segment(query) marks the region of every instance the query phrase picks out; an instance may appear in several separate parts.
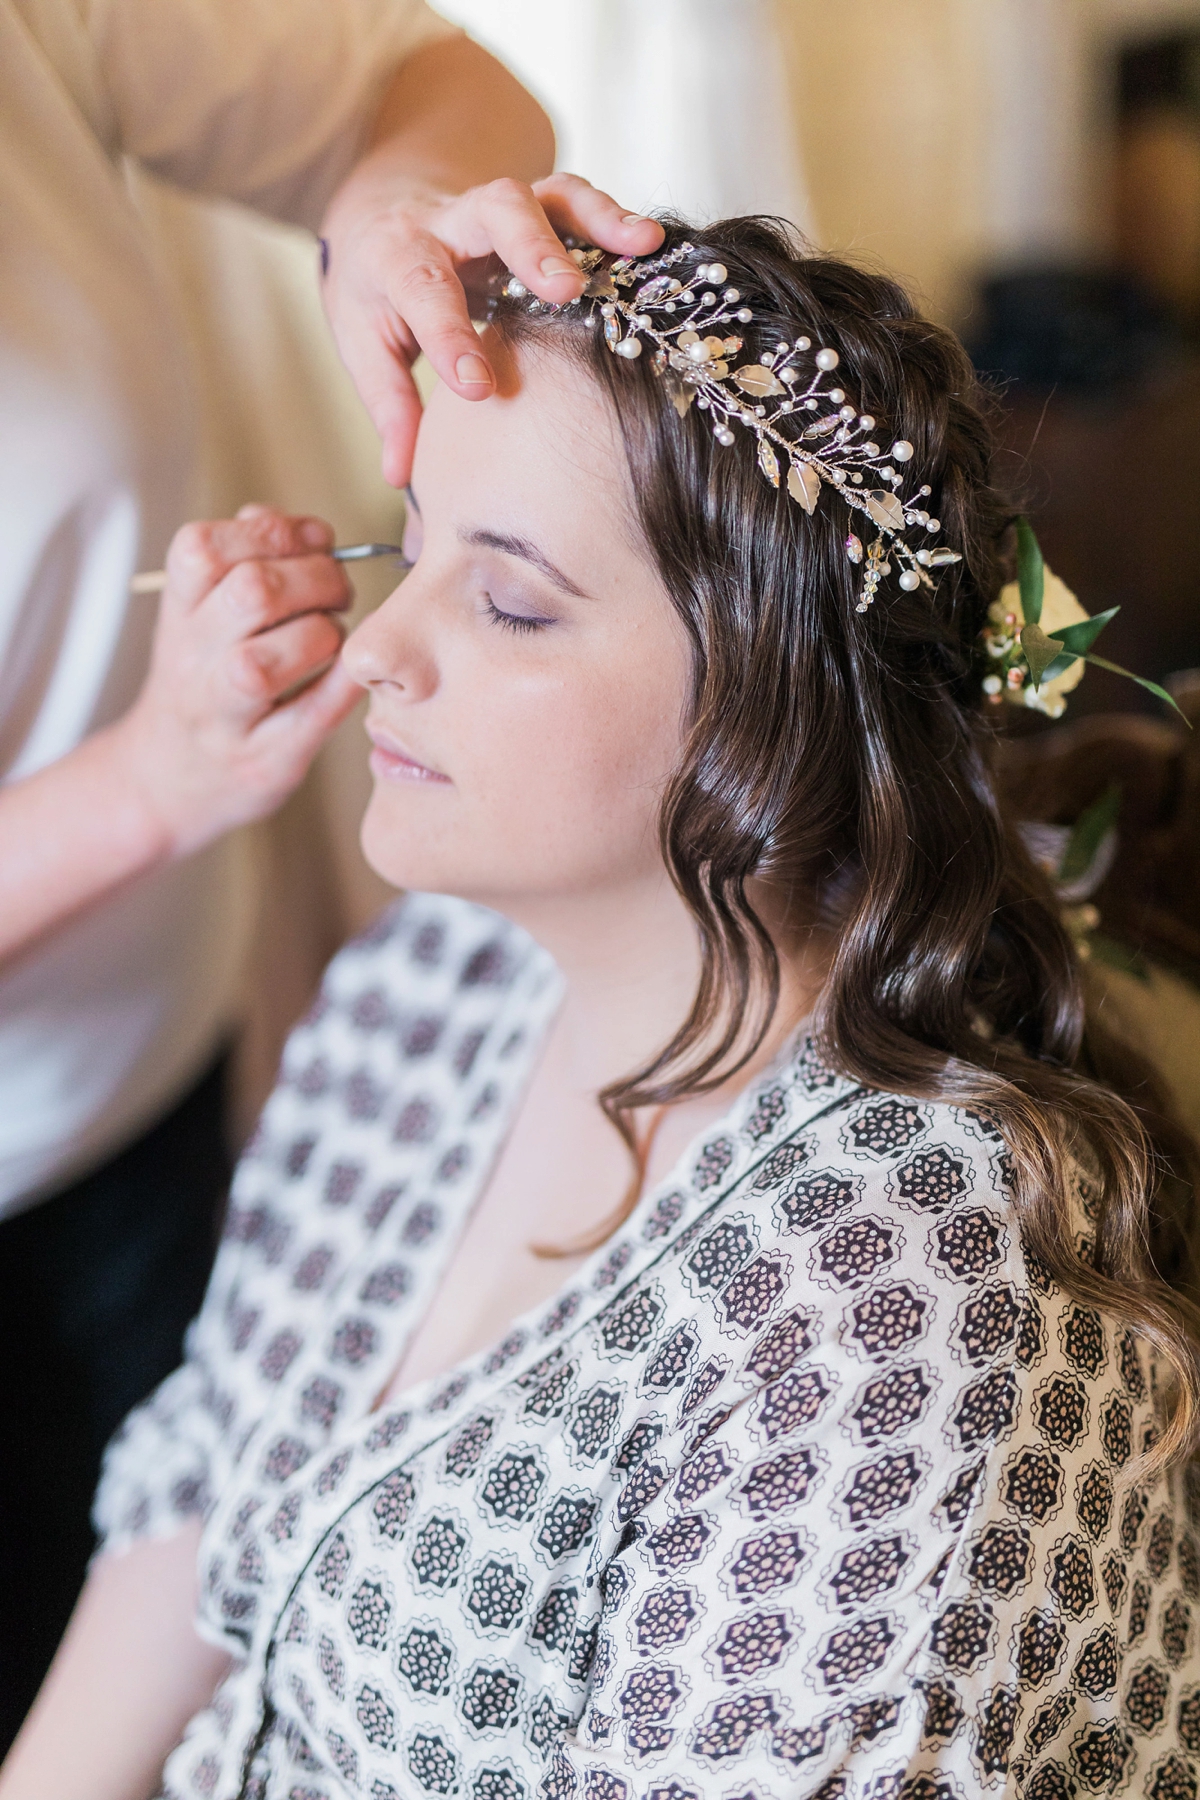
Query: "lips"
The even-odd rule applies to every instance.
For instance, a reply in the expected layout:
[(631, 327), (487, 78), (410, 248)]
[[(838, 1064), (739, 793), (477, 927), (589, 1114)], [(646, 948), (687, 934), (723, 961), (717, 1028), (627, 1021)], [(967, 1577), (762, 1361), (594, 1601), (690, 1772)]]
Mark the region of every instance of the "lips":
[(368, 726), (367, 733), (373, 746), (369, 761), (372, 772), (380, 779), (409, 782), (449, 784), (450, 777), (421, 762), (394, 738), (374, 726)]

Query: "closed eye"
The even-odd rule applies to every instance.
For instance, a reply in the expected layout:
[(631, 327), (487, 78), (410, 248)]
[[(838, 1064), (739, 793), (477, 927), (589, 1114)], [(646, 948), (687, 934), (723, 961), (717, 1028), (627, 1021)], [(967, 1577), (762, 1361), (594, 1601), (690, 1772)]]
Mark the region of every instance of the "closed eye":
[(494, 623), (505, 629), (521, 633), (537, 631), (553, 624), (555, 620), (537, 615), (508, 613), (496, 607), (490, 595), (484, 595), (487, 617)]

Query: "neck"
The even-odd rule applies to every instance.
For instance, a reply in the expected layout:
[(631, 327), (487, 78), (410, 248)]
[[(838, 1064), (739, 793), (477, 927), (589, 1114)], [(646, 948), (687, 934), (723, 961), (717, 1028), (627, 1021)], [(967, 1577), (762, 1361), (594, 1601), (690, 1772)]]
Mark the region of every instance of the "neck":
[[(698, 935), (690, 914), (664, 872), (640, 881), (568, 898), (498, 903), (497, 908), (518, 923), (553, 956), (566, 982), (565, 996), (554, 1030), (554, 1049), (564, 1080), (574, 1089), (592, 1094), (647, 1062), (673, 1036), (691, 1008), (701, 968)], [(769, 1060), (816, 1001), (827, 962), (827, 946), (807, 938), (785, 949), (779, 941), (781, 980), (780, 1003), (762, 1045), (728, 1085), (730, 1096)]]

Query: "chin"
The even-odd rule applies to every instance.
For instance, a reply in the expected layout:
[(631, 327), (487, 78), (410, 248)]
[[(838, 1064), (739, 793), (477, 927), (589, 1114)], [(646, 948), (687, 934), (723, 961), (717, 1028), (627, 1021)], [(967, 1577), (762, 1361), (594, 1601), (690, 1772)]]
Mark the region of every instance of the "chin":
[(458, 835), (445, 819), (405, 807), (398, 818), (387, 794), (381, 798), (377, 790), (369, 804), (360, 831), (360, 845), (367, 864), (389, 884), (400, 890), (444, 894), (495, 906), (497, 887), (494, 871), (481, 869), (475, 856), (459, 854)]

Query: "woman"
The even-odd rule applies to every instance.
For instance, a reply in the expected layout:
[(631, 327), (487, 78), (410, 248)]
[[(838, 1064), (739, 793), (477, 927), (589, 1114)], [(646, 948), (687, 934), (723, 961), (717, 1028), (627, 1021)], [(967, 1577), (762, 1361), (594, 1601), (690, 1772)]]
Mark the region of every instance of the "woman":
[[(112, 1446), (97, 1509), (108, 1543), (13, 1765), (3, 1797), (67, 1794), (66, 1758), (80, 1754), (90, 1795), (141, 1795), (195, 1706), (161, 1790), (171, 1796), (669, 1796), (1194, 1794), (1200, 1741), (1199, 1550), (1180, 1472), (1196, 1433), (1197, 1359), (1179, 1308), (1148, 1260), (1148, 1147), (1131, 1108), (1085, 1076), (1078, 968), (1046, 885), (999, 820), (985, 769), (977, 639), (999, 590), (1002, 514), (988, 474), (992, 445), (963, 352), (885, 280), (796, 252), (770, 224), (743, 219), (688, 238), (671, 224), (664, 257), (610, 269), (590, 255), (584, 301), (546, 309), (510, 282), (490, 328), (498, 392), (480, 406), (437, 392), (422, 425), (413, 483), (422, 541), (413, 574), (346, 645), (347, 667), (369, 691), (375, 789), (363, 830), (372, 863), (413, 895), (335, 961), (237, 1178), (226, 1241), (187, 1361)], [(200, 1641), (188, 1624), (198, 1565)]]

